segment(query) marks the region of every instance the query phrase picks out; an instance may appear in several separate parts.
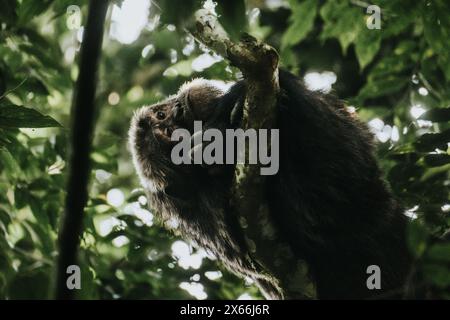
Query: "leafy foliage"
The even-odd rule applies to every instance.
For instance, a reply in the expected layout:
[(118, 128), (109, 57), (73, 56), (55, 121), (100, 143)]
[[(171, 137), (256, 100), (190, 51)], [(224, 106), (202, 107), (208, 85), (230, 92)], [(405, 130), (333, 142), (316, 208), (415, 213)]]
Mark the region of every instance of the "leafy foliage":
[[(274, 2), (269, 6), (260, 1), (220, 1), (216, 9), (226, 30), (235, 37), (245, 30), (281, 50), (282, 64), (302, 76), (328, 71), (336, 75), (333, 91), (355, 108), (360, 118), (370, 123), (379, 142), (378, 157), (393, 191), (415, 218), (407, 235), (409, 246), (416, 259), (415, 271), (423, 276), (424, 285), (430, 287), (435, 297), (450, 298), (449, 244), (434, 239), (448, 236), (450, 229), (449, 173), (450, 169), (450, 108), (450, 36), (449, 2), (445, 0), (428, 1), (378, 0), (373, 2), (381, 8), (381, 29), (368, 29), (366, 9), (360, 1), (325, 1), (295, 0)], [(236, 73), (224, 60), (198, 45), (185, 30), (193, 27), (193, 14), (203, 5), (202, 1), (179, 1), (158, 0), (151, 5), (146, 27), (141, 30), (137, 39), (126, 45), (112, 32), (105, 40), (100, 77), (98, 102), (101, 106), (92, 155), (92, 173), (89, 202), (85, 210), (85, 227), (80, 250), (82, 282), (79, 298), (192, 298), (184, 288), (201, 284), (209, 298), (233, 299), (244, 293), (260, 298), (255, 288), (223, 270), (219, 279), (208, 278), (204, 273), (220, 270), (220, 266), (195, 246), (189, 245), (187, 255), (194, 267), (176, 255), (176, 247), (186, 248), (177, 236), (166, 232), (146, 208), (146, 200), (139, 189), (126, 146), (128, 123), (134, 109), (141, 105), (152, 103), (175, 91), (181, 83), (192, 77), (200, 76), (228, 81), (236, 79)], [(80, 44), (80, 30), (68, 28), (66, 10), (69, 5), (79, 5), (83, 24), (86, 18), (87, 1), (32, 1), (0, 0), (0, 27), (0, 298), (43, 298), (48, 296), (53, 278), (59, 223), (64, 204), (67, 154), (67, 140), (72, 90), (78, 71), (76, 60)], [(108, 29), (124, 28), (115, 17), (128, 1), (116, 1)]]

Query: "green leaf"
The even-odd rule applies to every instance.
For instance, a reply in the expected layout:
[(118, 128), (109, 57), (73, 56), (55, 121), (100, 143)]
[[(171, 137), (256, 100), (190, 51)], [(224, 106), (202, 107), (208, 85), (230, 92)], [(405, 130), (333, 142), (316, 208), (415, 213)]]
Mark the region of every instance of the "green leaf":
[(42, 114), (36, 110), (22, 106), (10, 105), (0, 106), (0, 127), (9, 128), (33, 128), (56, 127), (61, 127), (61, 125), (55, 120), (49, 116)]
[(290, 2), (292, 13), (289, 19), (290, 25), (286, 32), (283, 35), (281, 42), (281, 48), (284, 49), (291, 46), (296, 44), (303, 40), (312, 29), (314, 25), (314, 21), (317, 14), (317, 1), (313, 0), (307, 0), (299, 4), (296, 0), (291, 0)]
[(16, 185), (14, 190), (14, 194), (15, 206), (17, 209), (21, 209), (28, 205), (29, 201), (29, 197), (30, 197), (29, 193), (27, 189), (20, 185)]
[(440, 288), (444, 288), (450, 285), (450, 271), (448, 267), (446, 266), (439, 265), (435, 264), (428, 264), (423, 267), (425, 275), (428, 281), (429, 281), (435, 285)]
[(58, 60), (55, 61), (55, 57), (52, 57), (48, 56), (48, 53), (49, 49), (46, 50), (42, 48), (37, 47), (34, 45), (28, 45), (22, 44), (18, 46), (22, 52), (26, 53), (30, 56), (34, 57), (36, 59), (44, 66), (48, 68), (52, 68), (56, 70), (57, 71), (61, 71), (62, 69)]
[(1, 68), (0, 69), (0, 96), (3, 96), (6, 90), (6, 81), (5, 77)]
[(432, 109), (427, 111), (418, 118), (422, 119), (427, 120), (434, 122), (449, 122), (450, 120), (450, 108), (442, 108), (438, 109)]
[(418, 151), (425, 152), (433, 151), (437, 148), (443, 150), (447, 150), (447, 144), (450, 140), (450, 128), (440, 133), (426, 133), (421, 136), (415, 141), (414, 145)]
[(232, 39), (237, 40), (241, 34), (241, 33), (245, 31), (247, 27), (246, 11), (245, 0), (229, 0), (225, 1), (217, 1), (216, 12), (217, 12), (219, 21), (224, 28)]
[(380, 48), (381, 40), (381, 30), (373, 29), (374, 30), (369, 29), (365, 29), (364, 31), (359, 33), (357, 38), (355, 42), (355, 50), (361, 69), (364, 69), (373, 59), (378, 52)]
[(17, 162), (12, 156), (10, 152), (5, 149), (0, 149), (0, 168), (3, 174), (4, 172), (9, 179), (14, 180), (19, 175), (20, 171), (20, 167)]
[(17, 5), (17, 1), (15, 0), (1, 0), (0, 3), (1, 10), (0, 11), (0, 20), (5, 22), (8, 24), (14, 24), (17, 18), (16, 9)]
[(424, 2), (422, 13), (423, 24), (424, 28), (424, 35), (426, 40), (435, 53), (438, 55), (438, 62), (448, 81), (450, 81), (450, 42), (447, 40), (450, 39), (450, 20), (449, 15), (450, 5), (448, 1), (432, 1), (430, 2)]
[(28, 198), (28, 204), (30, 207), (34, 216), (39, 224), (43, 226), (47, 226), (49, 224), (49, 220), (48, 213), (44, 210), (43, 209), (43, 202), (41, 201), (37, 198), (30, 195)]
[(382, 33), (382, 37), (385, 38), (390, 38), (403, 32), (413, 23), (414, 19), (414, 15), (405, 13), (404, 14), (393, 16), (395, 17), (390, 17), (386, 18), (386, 21), (383, 21), (382, 28), (383, 32)]
[(76, 291), (76, 295), (77, 299), (94, 299), (96, 298), (95, 293), (96, 295), (97, 290), (95, 282), (95, 270), (86, 263), (87, 262), (82, 261), (80, 265), (80, 269), (82, 282), (81, 289)]
[(45, 299), (48, 295), (48, 291), (51, 281), (50, 277), (51, 273), (43, 268), (39, 268), (41, 269), (22, 272), (16, 272), (15, 276), (12, 280), (9, 286), (9, 297), (12, 299)]
[(409, 248), (411, 252), (415, 257), (419, 257), (425, 252), (428, 236), (428, 231), (422, 223), (416, 219), (416, 220), (410, 222), (408, 226), (407, 239), (407, 243)]
[(31, 0), (22, 0), (21, 4), (20, 5), (17, 9), (17, 11), (19, 19), (19, 24), (23, 25), (27, 23), (35, 17), (43, 13), (50, 5), (53, 1), (54, 0), (43, 0), (39, 1)]
[(29, 43), (36, 46), (36, 45), (42, 48), (47, 48), (48, 50), (48, 47), (52, 46), (52, 44), (47, 38), (40, 34), (37, 30), (27, 27), (22, 27), (17, 29), (17, 31), (16, 31), (18, 35), (25, 36)]
[(429, 154), (424, 157), (425, 164), (426, 163), (428, 166), (433, 167), (442, 166), (447, 164), (450, 163), (450, 155), (446, 154)]
[(406, 86), (408, 82), (408, 78), (401, 78), (394, 75), (390, 75), (383, 79), (379, 79), (372, 81), (367, 82), (365, 86), (360, 91), (358, 96), (362, 99), (378, 97), (394, 93), (402, 89)]
[(368, 77), (370, 81), (375, 79), (382, 80), (387, 76), (394, 74), (399, 74), (409, 72), (411, 72), (408, 70), (413, 68), (416, 61), (412, 59), (414, 52), (418, 52), (417, 45), (414, 41), (405, 40), (400, 42), (390, 54), (385, 56), (376, 63), (373, 67)]
[(343, 53), (346, 53), (348, 46), (355, 41), (361, 29), (366, 27), (365, 16), (359, 9), (354, 6), (350, 6), (348, 2), (344, 1), (328, 1), (321, 7), (320, 14), (324, 22), (324, 27), (320, 35), (321, 39), (324, 40), (330, 38), (337, 38), (341, 45)]
[(163, 13), (161, 16), (161, 22), (168, 24), (173, 24), (178, 27), (186, 23), (193, 15), (196, 9), (200, 9), (201, 4), (201, 0), (189, 0), (177, 1), (176, 6), (172, 0), (165, 0), (157, 2)]
[(37, 95), (41, 95), (46, 96), (50, 94), (48, 89), (46, 85), (43, 82), (43, 81), (36, 77), (29, 77), (23, 83), (20, 87), (21, 92), (32, 92)]
[(434, 260), (449, 262), (450, 262), (450, 243), (440, 243), (432, 246), (428, 251), (428, 255)]

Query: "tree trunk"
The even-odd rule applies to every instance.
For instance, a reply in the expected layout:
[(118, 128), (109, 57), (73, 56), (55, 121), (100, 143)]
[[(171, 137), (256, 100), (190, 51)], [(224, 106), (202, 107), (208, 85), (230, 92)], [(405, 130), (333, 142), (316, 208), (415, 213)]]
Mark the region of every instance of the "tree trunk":
[(90, 170), (90, 154), (96, 114), (95, 101), (98, 66), (101, 50), (105, 18), (108, 6), (108, 0), (91, 0), (89, 6), (89, 12), (81, 46), (79, 68), (80, 72), (76, 84), (71, 113), (72, 123), (70, 145), (69, 172), (65, 208), (60, 235), (58, 240), (59, 246), (55, 298), (60, 299), (74, 299), (74, 290), (69, 289), (66, 283), (68, 275), (66, 271), (68, 266), (77, 265), (77, 252), (82, 229), (84, 210), (87, 201)]

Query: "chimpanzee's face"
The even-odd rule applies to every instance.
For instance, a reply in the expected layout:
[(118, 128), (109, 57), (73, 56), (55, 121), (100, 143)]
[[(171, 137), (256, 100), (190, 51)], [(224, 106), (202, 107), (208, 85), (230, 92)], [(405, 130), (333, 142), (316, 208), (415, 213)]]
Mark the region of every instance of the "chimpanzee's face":
[(176, 98), (170, 98), (162, 102), (149, 106), (143, 106), (134, 113), (129, 131), (129, 143), (135, 167), (141, 179), (141, 183), (145, 179), (156, 180), (160, 180), (164, 178), (166, 172), (173, 170), (170, 158), (171, 149), (175, 142), (171, 142), (171, 136), (174, 130), (178, 128), (183, 127), (180, 112), (180, 104)]
[(137, 110), (132, 118), (129, 133), (129, 141), (135, 166), (141, 178), (152, 179), (163, 179), (168, 175), (181, 169), (172, 163), (170, 155), (173, 147), (179, 141), (171, 141), (171, 136), (174, 130), (181, 128), (186, 129), (192, 133), (194, 121), (199, 120), (206, 122), (214, 112), (217, 100), (224, 92), (211, 85), (208, 81), (198, 79), (182, 86), (176, 95), (172, 96), (161, 102), (150, 106), (144, 106)]
[(179, 101), (175, 98), (149, 106), (144, 106), (136, 112), (131, 126), (136, 126), (135, 130), (138, 135), (136, 143), (145, 142), (141, 140), (156, 139), (159, 144), (170, 144), (170, 138), (174, 130), (182, 126), (184, 118), (181, 118), (181, 109)]

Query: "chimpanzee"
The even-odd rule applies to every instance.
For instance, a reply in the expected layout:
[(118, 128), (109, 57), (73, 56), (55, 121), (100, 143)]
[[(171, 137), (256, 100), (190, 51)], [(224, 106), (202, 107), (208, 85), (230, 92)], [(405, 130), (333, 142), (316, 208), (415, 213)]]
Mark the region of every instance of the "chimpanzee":
[[(306, 260), (316, 284), (318, 299), (398, 298), (402, 296), (402, 288), (409, 271), (411, 259), (405, 244), (405, 232), (408, 220), (399, 204), (394, 198), (384, 180), (374, 154), (374, 138), (366, 126), (337, 99), (321, 92), (308, 90), (296, 76), (286, 71), (279, 70), (280, 91), (277, 98), (277, 118), (275, 127), (279, 129), (279, 171), (275, 175), (267, 176), (264, 186), (271, 216), (279, 233), (290, 246), (297, 257)], [(246, 246), (237, 219), (229, 209), (230, 189), (233, 177), (233, 166), (221, 165), (212, 167), (186, 164), (175, 165), (171, 160), (171, 150), (176, 142), (171, 140), (172, 131), (179, 128), (188, 129), (192, 134), (194, 120), (202, 120), (206, 128), (240, 128), (247, 85), (246, 80), (238, 81), (226, 92), (213, 81), (196, 79), (180, 87), (178, 93), (157, 104), (143, 107), (136, 111), (131, 123), (129, 138), (134, 163), (142, 184), (148, 195), (150, 205), (163, 221), (177, 219), (182, 236), (209, 250), (233, 272), (253, 278), (266, 297), (275, 299), (283, 297), (282, 291), (256, 268), (248, 259)], [(381, 271), (381, 288), (372, 290), (367, 287), (367, 267), (377, 265)]]

